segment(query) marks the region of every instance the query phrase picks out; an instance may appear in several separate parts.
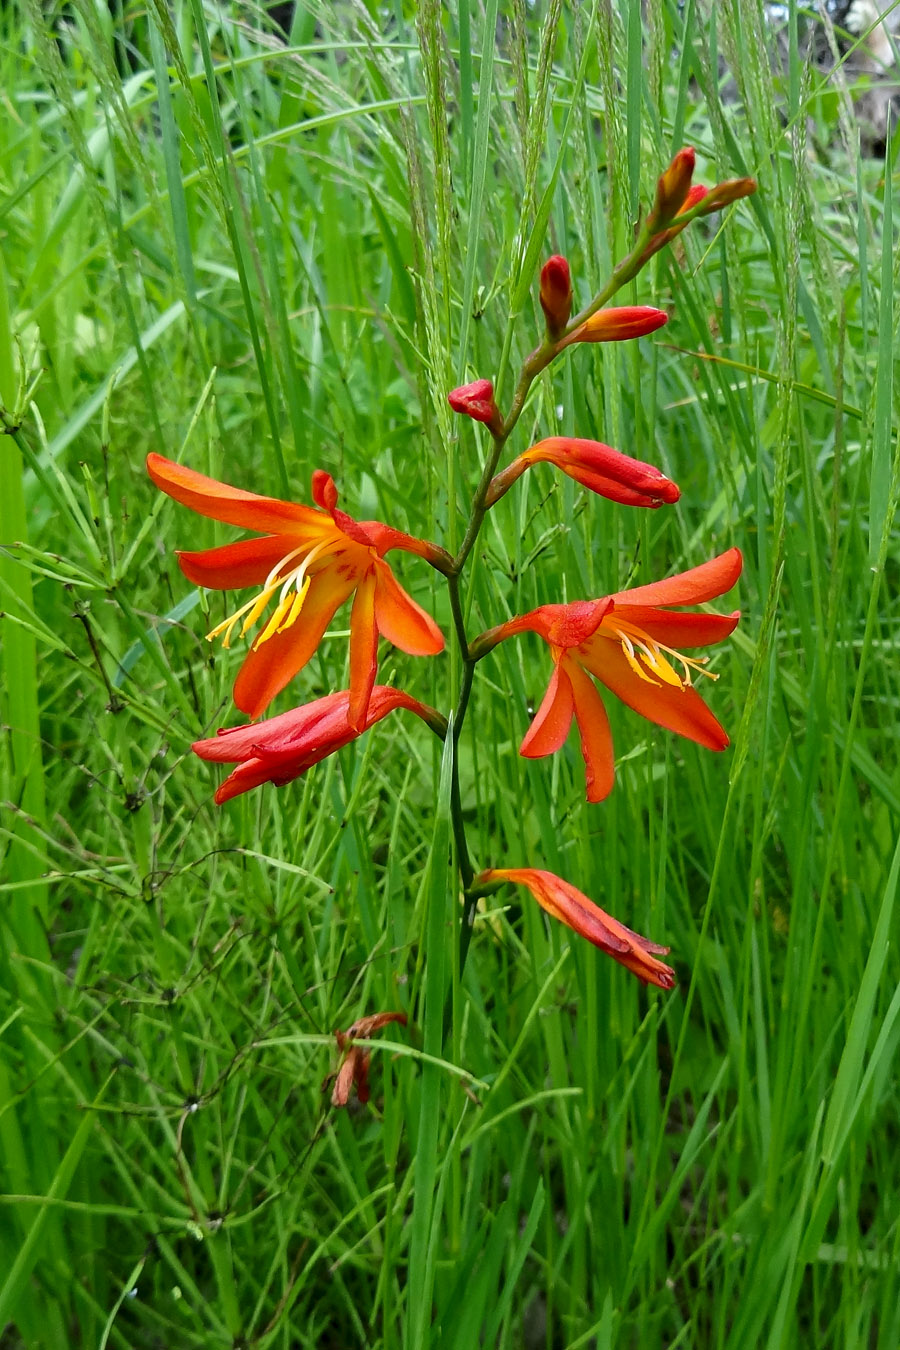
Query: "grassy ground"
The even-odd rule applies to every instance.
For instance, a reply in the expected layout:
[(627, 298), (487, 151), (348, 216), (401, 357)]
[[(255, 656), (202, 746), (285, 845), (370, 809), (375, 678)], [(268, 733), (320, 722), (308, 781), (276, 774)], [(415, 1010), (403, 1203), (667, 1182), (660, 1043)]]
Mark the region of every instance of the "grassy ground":
[[(804, 66), (795, 43), (776, 78), (756, 5), (640, 4), (300, 4), (287, 45), (253, 6), (32, 4), (0, 12), (0, 393), (13, 434), (0, 438), (0, 724), (0, 1179), (0, 1342), (5, 1347), (604, 1347), (896, 1347), (900, 1342), (897, 1042), (898, 725), (895, 338), (897, 324), (893, 165), (860, 159), (847, 92)], [(226, 604), (183, 579), (172, 551), (235, 538), (156, 494), (142, 468), (151, 448), (255, 490), (307, 499), (311, 469), (333, 472), (347, 509), (447, 543), (457, 542), (486, 444), (445, 406), (452, 385), (496, 373), (505, 339), (514, 368), (538, 336), (535, 260), (565, 252), (584, 304), (623, 253), (657, 174), (684, 142), (697, 147), (703, 181), (753, 173), (760, 192), (658, 256), (625, 298), (672, 308), (668, 328), (641, 343), (574, 351), (537, 384), (514, 449), (557, 431), (595, 437), (662, 466), (683, 488), (677, 508), (628, 514), (539, 466), (491, 513), (469, 581), (473, 632), (544, 601), (590, 597), (694, 565), (736, 543), (745, 552), (738, 635), (717, 654), (709, 700), (735, 744), (717, 757), (610, 706), (620, 763), (613, 797), (590, 808), (576, 742), (543, 762), (515, 755), (550, 668), (538, 639), (509, 643), (480, 665), (462, 746), (463, 802), (477, 866), (548, 866), (641, 932), (671, 944), (679, 988), (653, 993), (513, 891), (489, 898), (459, 980), (437, 743), (402, 713), (280, 793), (269, 787), (220, 809), (211, 800), (219, 774), (189, 755), (190, 741), (237, 719), (229, 695), (240, 657), (202, 641)], [(337, 1062), (333, 1030), (385, 1007), (408, 1011), (410, 1028), (387, 1027), (373, 1053), (371, 1105), (335, 1112), (321, 1083)], [(452, 659), (415, 662), (386, 647), (380, 674), (448, 710)], [(333, 632), (277, 710), (346, 685), (346, 630)], [(445, 595), (427, 568), (401, 556), (401, 579), (449, 631)], [(426, 1056), (421, 1008), (450, 990), (450, 1015), (436, 1056)]]

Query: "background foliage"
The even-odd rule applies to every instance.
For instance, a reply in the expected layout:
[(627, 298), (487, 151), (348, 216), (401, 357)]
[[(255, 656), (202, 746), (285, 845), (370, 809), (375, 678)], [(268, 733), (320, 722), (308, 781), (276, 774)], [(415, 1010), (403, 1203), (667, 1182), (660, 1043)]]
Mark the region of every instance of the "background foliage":
[[(895, 339), (894, 158), (862, 159), (847, 82), (806, 65), (791, 2), (781, 68), (772, 70), (766, 15), (756, 3), (540, 3), (298, 4), (285, 32), (253, 5), (28, 2), (1, 10), (0, 393), (11, 433), (0, 440), (2, 917), (0, 921), (0, 1340), (8, 1347), (685, 1346), (900, 1345), (896, 1057), (900, 1000), (894, 911), (899, 853)], [(536, 265), (553, 250), (567, 254), (582, 304), (622, 253), (659, 172), (684, 142), (697, 146), (702, 181), (755, 174), (759, 196), (685, 233), (622, 298), (672, 309), (660, 339), (571, 353), (537, 384), (512, 449), (557, 431), (596, 437), (659, 465), (682, 485), (679, 506), (641, 515), (599, 503), (550, 470), (536, 469), (491, 513), (471, 578), (472, 631), (545, 601), (590, 597), (693, 565), (735, 543), (744, 550), (740, 632), (716, 657), (712, 707), (735, 735), (727, 756), (712, 756), (611, 707), (620, 765), (610, 802), (588, 808), (578, 747), (541, 762), (514, 753), (550, 671), (538, 639), (508, 644), (479, 666), (463, 748), (464, 803), (477, 866), (541, 864), (561, 873), (626, 923), (672, 946), (680, 987), (661, 997), (543, 916), (521, 891), (489, 898), (461, 981), (454, 961), (456, 902), (438, 754), (427, 731), (399, 714), (292, 786), (212, 806), (217, 773), (189, 756), (190, 740), (236, 718), (229, 698), (238, 658), (202, 641), (227, 601), (191, 589), (172, 554), (235, 537), (153, 493), (142, 468), (150, 448), (252, 489), (306, 498), (312, 468), (333, 472), (348, 510), (454, 545), (484, 450), (480, 427), (451, 420), (446, 389), (496, 371), (505, 342), (514, 366), (537, 340)], [(405, 1008), (411, 1023), (374, 1049), (372, 1105), (335, 1113), (320, 1085), (335, 1061), (333, 1029), (380, 1008)], [(448, 708), (451, 657), (416, 663), (386, 648), (381, 674)], [(345, 633), (335, 632), (278, 709), (345, 685)], [(442, 593), (425, 567), (401, 559), (401, 578), (448, 628)], [(439, 1055), (425, 1056), (421, 1008), (444, 1004), (450, 1009)]]

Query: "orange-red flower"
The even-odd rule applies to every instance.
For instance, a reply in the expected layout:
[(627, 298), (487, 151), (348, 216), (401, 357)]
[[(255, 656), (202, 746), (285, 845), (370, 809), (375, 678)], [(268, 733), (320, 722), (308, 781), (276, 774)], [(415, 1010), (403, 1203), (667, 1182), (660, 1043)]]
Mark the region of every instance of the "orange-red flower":
[(203, 760), (238, 765), (216, 790), (215, 801), (220, 804), (266, 782), (281, 786), (297, 778), (323, 759), (342, 748), (393, 710), (402, 707), (417, 714), (439, 735), (443, 736), (447, 724), (439, 713), (401, 690), (384, 686), (374, 686), (363, 725), (356, 726), (350, 716), (351, 695), (349, 691), (334, 693), (261, 722), (220, 730), (218, 736), (194, 742), (192, 750)]
[(605, 912), (574, 886), (549, 872), (530, 868), (514, 869), (489, 869), (476, 878), (476, 885), (505, 880), (525, 886), (545, 911), (568, 926), (631, 971), (643, 982), (667, 989), (674, 987), (674, 971), (655, 957), (669, 953), (669, 948), (654, 943), (634, 932)]
[(651, 333), (668, 323), (668, 315), (662, 310), (649, 306), (621, 306), (598, 310), (559, 342), (557, 346), (557, 351), (575, 343), (618, 341), (634, 339)]
[(704, 564), (674, 577), (590, 602), (548, 604), (485, 633), (472, 644), (472, 654), (479, 658), (500, 640), (529, 630), (537, 633), (549, 644), (555, 667), (548, 691), (519, 749), (525, 757), (541, 757), (559, 750), (564, 742), (574, 717), (578, 725), (585, 762), (588, 801), (602, 801), (614, 785), (614, 759), (611, 733), (605, 707), (589, 675), (597, 679), (635, 711), (651, 721), (713, 750), (725, 750), (730, 738), (692, 686), (693, 674), (718, 678), (704, 669), (706, 658), (685, 656), (680, 649), (701, 647), (724, 639), (736, 628), (739, 611), (727, 615), (673, 611), (672, 606), (706, 602), (726, 592), (736, 583), (742, 568), (742, 553), (736, 547)]
[(493, 505), (531, 464), (541, 461), (550, 463), (589, 490), (620, 504), (655, 508), (665, 503), (678, 502), (680, 489), (656, 468), (621, 453), (604, 444), (590, 440), (568, 437), (552, 437), (535, 444), (519, 456), (491, 482), (486, 499), (488, 507)]
[(261, 533), (257, 537), (200, 552), (178, 552), (179, 566), (190, 581), (206, 588), (232, 590), (250, 586), (260, 588), (255, 596), (206, 636), (211, 640), (223, 632), (226, 648), (239, 622), (241, 637), (260, 620), (276, 594), (277, 604), (255, 638), (234, 684), (234, 700), (240, 710), (255, 718), (310, 660), (337, 608), (355, 592), (350, 619), (350, 726), (362, 730), (376, 676), (378, 634), (412, 655), (434, 655), (443, 650), (444, 638), (434, 621), (399, 585), (383, 556), (392, 549), (400, 549), (440, 563), (441, 549), (374, 521), (357, 522), (337, 508), (338, 494), (331, 476), (317, 469), (312, 478), (313, 497), (319, 509), (266, 497), (221, 483), (152, 453), (147, 458), (148, 474), (161, 490), (203, 516)]

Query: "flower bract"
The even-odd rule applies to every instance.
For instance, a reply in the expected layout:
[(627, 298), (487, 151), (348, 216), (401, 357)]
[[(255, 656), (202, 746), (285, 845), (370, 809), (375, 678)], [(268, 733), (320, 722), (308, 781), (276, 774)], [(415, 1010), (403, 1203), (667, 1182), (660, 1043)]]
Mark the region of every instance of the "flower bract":
[(574, 886), (549, 871), (530, 868), (488, 869), (475, 879), (478, 885), (507, 881), (525, 886), (544, 910), (624, 966), (645, 983), (670, 990), (674, 985), (674, 971), (655, 957), (669, 953), (669, 948), (654, 943), (634, 932), (604, 911)]
[(545, 605), (485, 633), (472, 644), (472, 654), (479, 657), (499, 641), (526, 631), (537, 632), (550, 647), (555, 669), (547, 692), (519, 749), (525, 757), (542, 757), (561, 749), (574, 718), (577, 722), (585, 761), (588, 801), (602, 801), (614, 785), (614, 760), (611, 730), (603, 703), (590, 675), (646, 719), (713, 750), (725, 750), (730, 738), (692, 685), (695, 676), (718, 677), (705, 670), (706, 657), (684, 656), (683, 651), (721, 641), (733, 632), (741, 615), (675, 611), (671, 607), (706, 602), (726, 592), (736, 583), (742, 568), (742, 553), (736, 547), (700, 566), (670, 578), (592, 601)]
[(152, 453), (146, 460), (150, 477), (161, 490), (203, 516), (260, 533), (256, 537), (198, 552), (178, 551), (178, 562), (187, 579), (202, 587), (222, 590), (255, 588), (255, 595), (207, 635), (210, 640), (222, 634), (226, 648), (239, 624), (241, 637), (263, 620), (234, 684), (234, 700), (241, 712), (256, 718), (310, 660), (338, 607), (353, 594), (350, 622), (350, 725), (362, 730), (376, 676), (378, 634), (412, 655), (434, 655), (443, 650), (444, 639), (434, 620), (400, 587), (383, 555), (397, 548), (433, 561), (441, 551), (434, 546), (374, 521), (356, 521), (337, 508), (337, 491), (330, 475), (318, 470), (313, 475), (313, 496), (318, 508), (266, 497), (221, 483)]

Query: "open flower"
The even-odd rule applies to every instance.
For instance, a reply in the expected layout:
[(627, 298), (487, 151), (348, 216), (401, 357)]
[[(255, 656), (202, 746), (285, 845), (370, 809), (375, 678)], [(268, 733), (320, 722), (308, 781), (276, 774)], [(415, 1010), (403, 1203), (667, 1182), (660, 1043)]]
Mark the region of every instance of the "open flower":
[(404, 708), (417, 714), (441, 737), (446, 731), (446, 722), (436, 711), (401, 690), (385, 686), (374, 686), (363, 725), (358, 727), (350, 717), (351, 692), (334, 693), (261, 722), (220, 730), (217, 736), (195, 742), (191, 748), (201, 759), (222, 763), (232, 763), (238, 766), (221, 784), (215, 794), (215, 801), (220, 804), (266, 782), (281, 786), (299, 777), (311, 767), (343, 747), (396, 708)]
[(742, 553), (736, 547), (700, 566), (670, 578), (590, 602), (545, 605), (485, 633), (472, 643), (472, 656), (480, 657), (499, 641), (526, 631), (536, 632), (549, 644), (555, 667), (547, 693), (519, 749), (524, 757), (543, 757), (562, 747), (574, 717), (578, 725), (585, 762), (588, 801), (602, 801), (614, 785), (614, 759), (611, 732), (604, 705), (589, 675), (597, 679), (635, 711), (651, 721), (712, 750), (725, 750), (730, 738), (693, 687), (693, 676), (718, 677), (705, 669), (706, 657), (683, 656), (682, 651), (720, 641), (732, 633), (740, 617), (737, 611), (727, 615), (673, 611), (672, 606), (706, 602), (726, 592), (736, 583), (742, 568)]
[(655, 508), (665, 503), (678, 502), (680, 495), (679, 487), (654, 467), (623, 454), (599, 442), (571, 437), (552, 437), (541, 441), (528, 449), (492, 480), (485, 502), (491, 507), (532, 464), (541, 461), (550, 463), (589, 490), (620, 504)]
[(634, 932), (605, 912), (574, 886), (550, 872), (529, 868), (515, 869), (489, 869), (476, 878), (476, 885), (507, 881), (526, 886), (545, 911), (568, 926), (631, 971), (643, 982), (667, 989), (674, 987), (674, 971), (655, 957), (669, 953), (669, 948), (653, 943)]
[(152, 453), (147, 458), (148, 473), (159, 489), (203, 516), (261, 533), (257, 537), (200, 552), (178, 551), (179, 565), (190, 582), (213, 589), (259, 588), (256, 595), (207, 635), (210, 640), (223, 633), (226, 648), (238, 624), (243, 637), (261, 618), (277, 595), (275, 606), (255, 638), (234, 684), (234, 700), (240, 710), (255, 718), (310, 660), (337, 608), (355, 592), (350, 619), (350, 726), (362, 730), (376, 674), (378, 634), (412, 655), (435, 655), (444, 649), (443, 636), (431, 617), (400, 587), (383, 555), (392, 549), (402, 549), (440, 565), (442, 549), (373, 521), (357, 522), (337, 508), (338, 494), (331, 476), (317, 469), (312, 478), (313, 497), (319, 509), (266, 497), (221, 483)]

